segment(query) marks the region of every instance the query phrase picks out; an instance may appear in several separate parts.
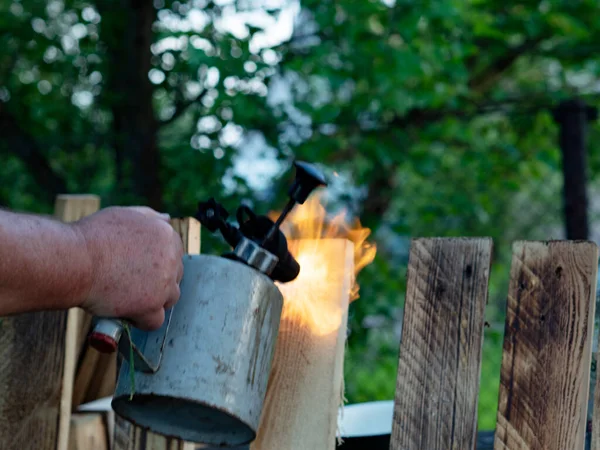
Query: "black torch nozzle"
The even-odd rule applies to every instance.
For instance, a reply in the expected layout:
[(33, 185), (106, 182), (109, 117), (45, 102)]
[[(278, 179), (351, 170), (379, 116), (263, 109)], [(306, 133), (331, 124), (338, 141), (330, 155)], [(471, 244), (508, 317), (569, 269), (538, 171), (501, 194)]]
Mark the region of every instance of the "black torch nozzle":
[(315, 165), (297, 160), (294, 164), (296, 171), (296, 176), (293, 184), (290, 188), (288, 193), (290, 198), (278, 218), (262, 241), (262, 246), (266, 245), (276, 232), (287, 216), (292, 210), (295, 207), (296, 203), (303, 204), (313, 191), (317, 188), (323, 186), (328, 186), (324, 175)]
[[(230, 246), (234, 248), (245, 238), (251, 240), (268, 252), (277, 257), (277, 263), (269, 275), (271, 279), (281, 282), (289, 282), (296, 278), (300, 271), (299, 264), (288, 250), (286, 237), (280, 229), (281, 225), (297, 203), (303, 204), (309, 196), (316, 188), (327, 185), (324, 175), (317, 167), (309, 163), (297, 161), (294, 165), (296, 169), (295, 181), (288, 191), (289, 199), (275, 223), (266, 216), (257, 215), (248, 207), (243, 205), (238, 208), (236, 216), (239, 228), (228, 222), (229, 212), (212, 198), (205, 202), (199, 202), (196, 217), (210, 232), (219, 231)], [(236, 258), (235, 252), (223, 255), (232, 258)]]
[(290, 198), (276, 221), (265, 236), (262, 242), (262, 246), (266, 245), (272, 238), (279, 229), (280, 226), (283, 222), (287, 216), (293, 209), (296, 203), (294, 199)]

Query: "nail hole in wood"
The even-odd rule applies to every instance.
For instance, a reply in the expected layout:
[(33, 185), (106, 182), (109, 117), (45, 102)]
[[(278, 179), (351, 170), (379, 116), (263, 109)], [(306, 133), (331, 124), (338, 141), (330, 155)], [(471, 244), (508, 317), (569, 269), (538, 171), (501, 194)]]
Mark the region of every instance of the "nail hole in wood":
[(557, 277), (560, 278), (561, 278), (563, 269), (561, 266), (559, 266), (557, 267), (555, 272)]
[(468, 278), (470, 278), (472, 275), (473, 270), (471, 265), (470, 264), (466, 266), (465, 272), (465, 276)]

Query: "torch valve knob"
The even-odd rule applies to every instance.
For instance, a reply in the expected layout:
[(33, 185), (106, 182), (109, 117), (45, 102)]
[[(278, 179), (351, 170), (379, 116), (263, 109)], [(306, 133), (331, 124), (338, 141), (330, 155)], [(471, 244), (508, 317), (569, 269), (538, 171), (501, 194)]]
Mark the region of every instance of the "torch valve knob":
[(224, 257), (242, 262), (266, 274), (273, 280), (281, 282), (288, 282), (294, 280), (300, 272), (299, 264), (288, 250), (287, 239), (279, 227), (297, 203), (303, 204), (311, 193), (318, 187), (327, 185), (324, 174), (314, 165), (306, 162), (296, 161), (294, 165), (296, 169), (296, 174), (294, 182), (288, 191), (289, 197), (288, 202), (275, 222), (265, 215), (256, 215), (248, 206), (242, 205), (237, 209), (236, 218), (239, 226), (237, 227), (227, 221), (229, 214), (226, 209), (212, 198), (205, 202), (199, 202), (196, 217), (210, 232), (219, 231), (227, 242), (234, 250), (223, 255)]

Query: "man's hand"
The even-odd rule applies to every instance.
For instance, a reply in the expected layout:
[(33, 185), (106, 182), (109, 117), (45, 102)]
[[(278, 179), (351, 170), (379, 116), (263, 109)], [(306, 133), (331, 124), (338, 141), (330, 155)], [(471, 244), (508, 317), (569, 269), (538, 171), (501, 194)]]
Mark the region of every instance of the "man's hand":
[(183, 253), (182, 241), (169, 224), (167, 217), (145, 207), (115, 207), (102, 210), (77, 222), (65, 224), (54, 219), (41, 216), (15, 213), (0, 210), (0, 316), (36, 311), (66, 309), (79, 306), (98, 316), (130, 320), (138, 328), (148, 330), (158, 329), (164, 321), (165, 309), (173, 305), (179, 298), (179, 286), (183, 273), (182, 259)]
[(80, 306), (96, 316), (130, 319), (135, 327), (145, 330), (154, 330), (161, 326), (165, 317), (165, 309), (174, 305), (178, 300), (180, 295), (179, 284), (183, 275), (183, 246), (180, 237), (169, 224), (168, 217), (149, 208), (141, 207), (112, 207), (100, 211), (71, 225), (82, 238), (90, 259), (92, 275), (90, 288)]

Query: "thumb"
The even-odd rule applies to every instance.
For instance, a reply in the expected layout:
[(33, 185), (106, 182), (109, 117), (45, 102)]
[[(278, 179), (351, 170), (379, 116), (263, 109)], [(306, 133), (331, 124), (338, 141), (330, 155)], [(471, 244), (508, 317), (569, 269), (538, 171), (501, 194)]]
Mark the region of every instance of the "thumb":
[(163, 307), (159, 309), (154, 311), (150, 311), (137, 316), (131, 318), (131, 321), (137, 329), (138, 328), (144, 331), (155, 331), (161, 327), (165, 319), (165, 311)]

